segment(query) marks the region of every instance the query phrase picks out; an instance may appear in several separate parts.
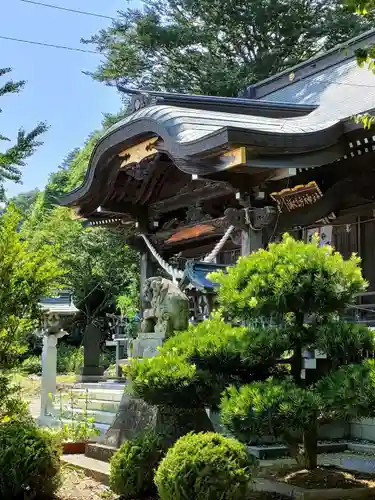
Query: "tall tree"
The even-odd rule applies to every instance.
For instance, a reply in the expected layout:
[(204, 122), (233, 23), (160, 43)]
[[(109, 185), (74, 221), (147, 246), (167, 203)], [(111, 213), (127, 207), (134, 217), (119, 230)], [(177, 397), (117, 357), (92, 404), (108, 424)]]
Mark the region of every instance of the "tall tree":
[(371, 25), (372, 18), (360, 19), (342, 6), (339, 0), (233, 0), (148, 0), (143, 9), (128, 9), (122, 12), (110, 28), (102, 30), (90, 39), (82, 42), (95, 44), (97, 49), (104, 54), (105, 60), (92, 75), (95, 79), (108, 83), (120, 82), (127, 85), (152, 89), (223, 96), (235, 96), (248, 85), (258, 81), (344, 41), (366, 29)]
[(38, 303), (41, 297), (47, 294), (62, 282), (62, 269), (53, 247), (49, 245), (40, 245), (38, 249), (32, 247), (29, 241), (24, 238), (19, 231), (19, 226), (21, 215), (11, 203), (4, 215), (0, 216), (0, 371), (12, 367), (22, 351), (25, 335), (32, 323), (39, 318), (39, 310)]
[(38, 188), (19, 194), (10, 199), (10, 202), (13, 203), (23, 216), (27, 214), (36, 200), (40, 192)]
[[(8, 180), (18, 183), (21, 181), (21, 167), (25, 166), (25, 160), (33, 154), (36, 148), (43, 143), (38, 139), (47, 129), (46, 123), (41, 122), (31, 131), (27, 133), (23, 128), (19, 130), (16, 143), (0, 154), (0, 200), (4, 200), (4, 182)], [(18, 81), (8, 80), (0, 89), (0, 96), (19, 93), (25, 87), (25, 81)], [(0, 70), (0, 77), (7, 74), (12, 70), (9, 68), (4, 68)], [(0, 140), (5, 141), (10, 141), (10, 139), (0, 134)]]

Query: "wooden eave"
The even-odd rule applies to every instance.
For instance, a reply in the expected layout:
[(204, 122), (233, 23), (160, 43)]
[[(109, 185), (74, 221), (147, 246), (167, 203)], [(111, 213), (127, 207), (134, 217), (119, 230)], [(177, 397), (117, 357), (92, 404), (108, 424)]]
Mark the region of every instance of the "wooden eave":
[[(152, 159), (162, 154), (170, 158), (171, 162), (183, 173), (191, 176), (210, 177), (230, 172), (241, 167), (245, 168), (248, 178), (262, 170), (279, 168), (276, 157), (285, 156), (284, 164), (290, 162), (296, 164), (303, 158), (303, 167), (327, 163), (344, 154), (345, 145), (342, 139), (345, 127), (340, 122), (308, 128), (297, 127), (299, 118), (290, 118), (288, 122), (274, 118), (260, 120), (242, 115), (232, 115), (228, 113), (211, 113), (207, 123), (208, 133), (200, 133), (192, 140), (182, 142), (178, 135), (173, 135), (171, 130), (179, 131), (184, 119), (184, 113), (177, 108), (170, 107), (171, 120), (177, 124), (168, 128), (163, 106), (152, 106), (142, 111), (142, 115), (136, 113), (118, 124), (108, 131), (97, 144), (92, 154), (84, 184), (61, 200), (62, 205), (78, 207), (83, 215), (87, 215), (105, 202), (110, 192), (115, 185), (119, 173), (147, 159)], [(195, 115), (189, 115), (189, 121), (204, 119), (204, 114), (194, 109)], [(289, 131), (285, 124), (293, 124)], [(192, 127), (192, 133), (194, 138), (194, 125), (185, 125)], [(233, 120), (238, 121), (238, 126), (233, 126)], [(250, 126), (247, 120), (255, 124)], [(270, 124), (275, 124), (274, 131)]]

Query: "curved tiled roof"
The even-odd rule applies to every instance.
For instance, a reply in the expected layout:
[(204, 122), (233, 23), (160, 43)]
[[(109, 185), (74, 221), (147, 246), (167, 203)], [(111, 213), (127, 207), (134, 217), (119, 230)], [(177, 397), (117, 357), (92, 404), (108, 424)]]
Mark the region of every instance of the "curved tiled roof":
[[(184, 96), (165, 94), (165, 103), (163, 104), (163, 94), (150, 92), (150, 96), (156, 96), (156, 103), (144, 107), (127, 116), (108, 130), (98, 143), (92, 155), (84, 184), (61, 201), (68, 206), (89, 196), (92, 183), (99, 185), (114, 174), (117, 167), (111, 163), (118, 153), (142, 140), (157, 135), (161, 140), (157, 148), (170, 156), (178, 168), (189, 174), (205, 175), (227, 169), (225, 162), (203, 162), (210, 153), (224, 151), (229, 144), (238, 144), (249, 147), (255, 153), (254, 158), (247, 163), (249, 167), (285, 167), (285, 160), (293, 164), (293, 157), (306, 158), (306, 166), (316, 166), (332, 162), (345, 154), (342, 138), (347, 122), (352, 129), (351, 115), (375, 109), (375, 78), (372, 72), (358, 67), (353, 54), (328, 67), (304, 73), (296, 74), (296, 81), (273, 88), (273, 82), (265, 84), (272, 90), (260, 100), (249, 100), (250, 106), (246, 106), (244, 99), (201, 97), (203, 109), (199, 109), (199, 96)], [(305, 106), (304, 116), (277, 117), (277, 109), (285, 109), (294, 106)], [(270, 155), (278, 153), (278, 162)], [(240, 113), (242, 105), (245, 112)], [(269, 110), (274, 108), (270, 116)], [(189, 108), (189, 98), (192, 104)]]

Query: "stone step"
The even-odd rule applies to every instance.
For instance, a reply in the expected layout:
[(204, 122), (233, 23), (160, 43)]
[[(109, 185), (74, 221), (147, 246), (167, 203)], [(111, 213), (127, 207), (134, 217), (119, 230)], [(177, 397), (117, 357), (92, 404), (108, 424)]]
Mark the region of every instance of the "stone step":
[[(122, 398), (124, 390), (118, 389), (109, 389), (95, 388), (86, 390), (84, 389), (76, 388), (72, 390), (73, 397), (76, 399), (88, 399), (88, 400), (92, 399), (104, 401), (114, 401), (119, 403)], [(69, 391), (66, 395), (67, 399), (69, 399)]]
[(106, 390), (104, 391), (111, 390), (116, 390), (123, 391), (126, 385), (126, 382), (111, 381), (107, 381), (105, 382), (101, 382), (93, 383), (95, 382), (87, 383), (77, 383), (74, 385), (74, 389), (86, 390)]
[(108, 463), (88, 457), (82, 454), (77, 455), (62, 455), (61, 459), (62, 463), (77, 469), (83, 471), (86, 476), (90, 477), (103, 484), (108, 486), (109, 480), (109, 475), (110, 467)]
[[(249, 452), (261, 460), (274, 459), (284, 457), (289, 455), (286, 445), (279, 445), (272, 445), (250, 446), (247, 447)], [(318, 453), (334, 453), (343, 452), (348, 449), (348, 442), (328, 442), (326, 443), (322, 442), (318, 444)]]
[(86, 447), (85, 455), (90, 458), (94, 458), (94, 459), (109, 463), (113, 455), (117, 450), (117, 448), (105, 445), (98, 443), (89, 443)]
[[(98, 424), (105, 424), (109, 426), (114, 420), (116, 412), (112, 412), (96, 410), (87, 410), (87, 418), (94, 418), (95, 425)], [(74, 421), (79, 421), (79, 416), (83, 413), (82, 409), (76, 408), (68, 409), (64, 410), (63, 418)]]
[[(117, 412), (120, 403), (117, 401), (109, 401), (93, 399), (78, 399), (74, 401), (74, 409), (81, 410), (85, 410), (85, 409), (93, 411), (101, 411), (113, 413), (115, 414)], [(64, 400), (63, 410), (69, 413), (71, 409), (69, 400)], [(60, 401), (54, 403), (54, 409), (58, 412), (60, 412)]]

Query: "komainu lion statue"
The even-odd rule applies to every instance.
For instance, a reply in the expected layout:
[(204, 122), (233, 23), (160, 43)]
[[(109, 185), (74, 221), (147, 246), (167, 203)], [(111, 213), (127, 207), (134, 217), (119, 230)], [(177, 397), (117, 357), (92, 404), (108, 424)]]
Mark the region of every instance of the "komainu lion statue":
[(141, 333), (149, 333), (153, 332), (168, 337), (176, 331), (183, 331), (188, 328), (189, 302), (187, 296), (180, 290), (176, 284), (169, 280), (161, 277), (152, 277), (147, 279), (144, 286), (143, 297), (144, 312), (141, 327)]

